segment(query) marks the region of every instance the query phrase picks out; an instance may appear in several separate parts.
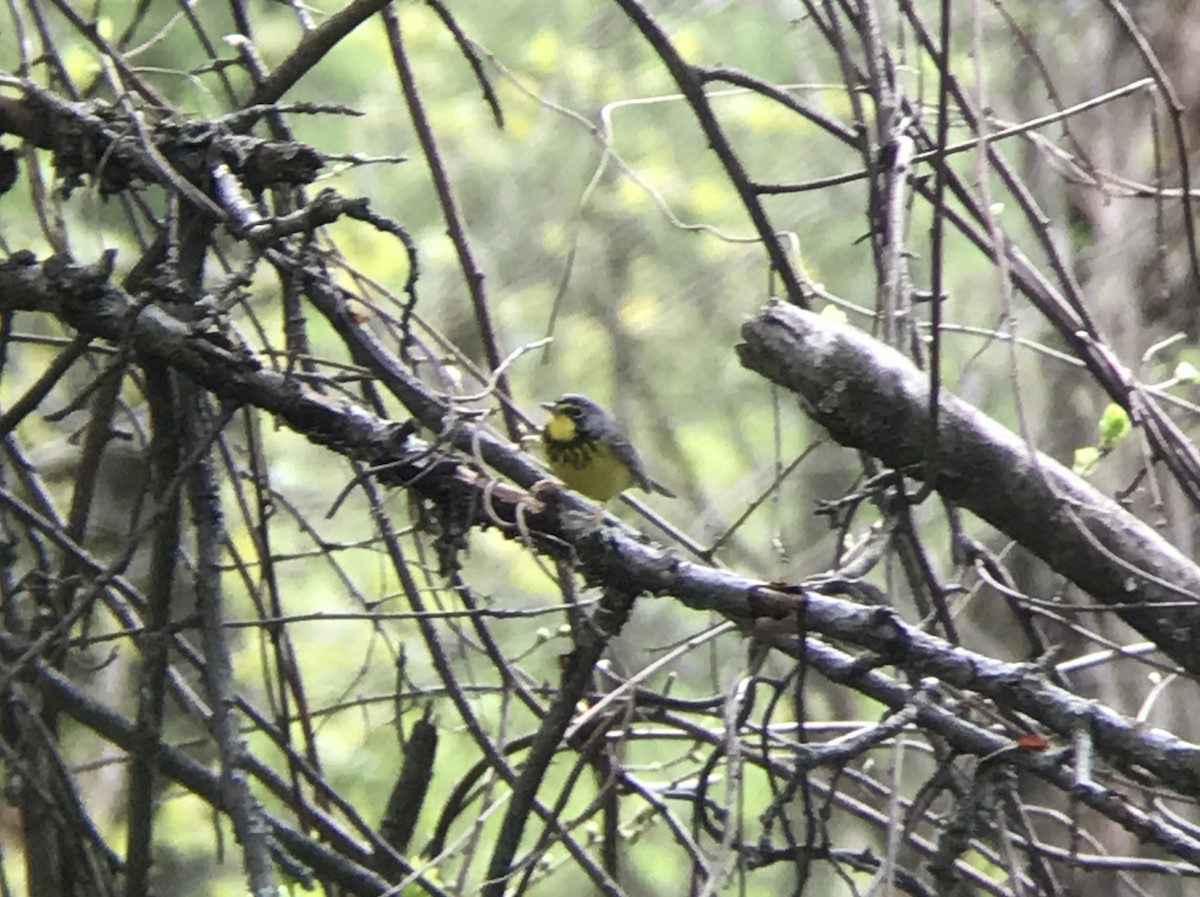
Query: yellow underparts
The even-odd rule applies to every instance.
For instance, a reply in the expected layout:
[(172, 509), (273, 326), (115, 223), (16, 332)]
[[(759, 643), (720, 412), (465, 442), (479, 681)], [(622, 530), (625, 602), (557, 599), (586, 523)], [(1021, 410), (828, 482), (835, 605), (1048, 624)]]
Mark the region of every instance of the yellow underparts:
[(570, 436), (563, 438), (562, 433), (574, 435), (575, 429), (573, 422), (552, 415), (543, 433), (548, 465), (551, 472), (570, 489), (596, 501), (607, 502), (634, 484), (629, 468), (614, 455), (606, 444), (599, 441), (569, 444)]

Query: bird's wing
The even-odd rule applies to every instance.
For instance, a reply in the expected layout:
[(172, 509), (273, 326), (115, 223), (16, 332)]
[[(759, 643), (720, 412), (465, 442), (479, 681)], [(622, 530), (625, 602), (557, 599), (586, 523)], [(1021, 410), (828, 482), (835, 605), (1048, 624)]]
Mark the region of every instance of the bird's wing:
[(633, 484), (647, 492), (656, 492), (670, 498), (676, 497), (670, 490), (650, 478), (636, 450), (626, 438), (621, 438), (612, 441), (614, 453), (620, 461), (627, 465), (630, 471)]

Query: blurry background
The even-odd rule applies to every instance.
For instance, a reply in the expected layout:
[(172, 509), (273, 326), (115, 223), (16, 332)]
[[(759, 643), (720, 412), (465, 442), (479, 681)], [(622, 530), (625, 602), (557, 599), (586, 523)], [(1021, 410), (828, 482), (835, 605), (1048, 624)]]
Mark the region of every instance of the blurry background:
[[(675, 500), (646, 498), (668, 531), (620, 506), (617, 515), (688, 557), (699, 555), (760, 579), (799, 580), (830, 570), (844, 540), (867, 539), (880, 513), (866, 503), (844, 533), (814, 511), (865, 482), (859, 457), (825, 439), (794, 403), (737, 363), (740, 324), (781, 289), (745, 207), (664, 65), (619, 5), (591, 0), (450, 5), (504, 116), (498, 128), (463, 51), (433, 7), (413, 2), (396, 6), (404, 44), (475, 263), (500, 357), (520, 353), (506, 369), (513, 402), (532, 433), (544, 418), (536, 403), (578, 391), (611, 408)], [(1103, 340), (1189, 436), (1195, 429), (1197, 295), (1179, 180), (1196, 134), (1197, 16), (1190, 3), (1138, 3), (1135, 13), (1097, 3), (954, 4), (950, 65), (963, 96), (949, 107), (950, 146), (1070, 109), (1071, 113), (993, 144), (1041, 210), (1031, 217), (993, 165), (972, 148), (950, 158), (991, 223), (1062, 292), (1078, 291)], [(379, 819), (399, 765), (394, 721), (410, 726), (431, 704), (442, 745), (411, 853), (424, 847), (448, 793), (480, 756), (433, 670), (365, 501), (344, 461), (263, 415), (234, 418), (219, 447), (227, 536), (222, 565), (238, 692), (291, 732), (334, 790), (368, 820)], [(865, 158), (879, 162), (882, 120), (870, 97), (883, 84), (897, 105), (892, 132), (936, 135), (938, 68), (920, 41), (937, 30), (937, 3), (660, 2), (646, 6), (683, 60), (740, 70), (789, 94), (810, 116), (728, 82), (709, 84), (711, 108), (754, 183), (809, 185), (762, 202), (811, 301), (880, 336), (875, 313), (884, 291)], [(498, 403), (476, 373), (489, 367), (479, 321), (382, 27), (375, 17), (341, 41), (283, 100), (341, 105), (362, 114), (287, 114), (294, 135), (329, 159), (316, 188), (363, 197), (410, 236), (419, 261), (410, 367), (439, 393), (482, 396), (464, 404), (504, 435)], [(1160, 470), (1139, 479), (1147, 450), (1136, 435), (1106, 445), (1097, 428), (1112, 400), (1082, 369), (1071, 348), (984, 254), (949, 225), (942, 252), (942, 384), (1111, 493), (1137, 483), (1128, 503), (1191, 555), (1195, 517)], [(243, 102), (253, 86), (228, 35), (241, 29), (265, 71), (275, 70), (340, 3), (97, 3), (84, 10), (59, 1), (9, 5), (0, 16), (0, 66), (10, 95), (26, 76), (68, 99), (118, 101), (121, 81), (106, 45), (186, 116), (211, 119), (236, 109), (217, 73)], [(118, 280), (141, 256), (165, 204), (160, 189), (104, 198), (88, 183), (60, 197), (49, 153), (25, 149), (19, 185), (0, 199), (0, 249), (89, 260), (116, 248)], [(485, 624), (514, 671), (531, 689), (553, 688), (570, 645), (559, 579), (517, 542), (489, 529), (473, 533), (461, 576), (484, 607), (548, 611)], [(134, 551), (128, 579), (145, 587), (145, 403), (137, 376), (124, 379), (81, 542), (101, 561)], [(112, 357), (97, 347), (10, 433), (5, 488), (20, 491), (23, 462), (64, 510), (76, 496), (89, 403), (73, 404)], [(217, 847), (229, 828), (196, 797), (163, 782), (154, 849), (158, 893), (243, 894), (243, 870)], [(399, 353), (410, 259), (395, 237), (344, 218), (319, 237), (337, 283), (353, 294), (365, 325)], [(964, 645), (1005, 659), (1026, 660), (1028, 649), (1005, 602), (952, 559), (945, 514), (933, 500), (912, 510), (924, 556), (940, 583), (963, 586), (952, 604)], [(250, 275), (231, 321), (265, 359), (286, 351), (279, 279), (243, 244), (219, 232), (204, 284), (216, 294), (240, 271)], [(719, 732), (721, 701), (747, 680), (753, 650), (733, 631), (678, 655), (643, 684), (680, 698), (715, 701), (704, 724)], [(499, 743), (529, 733), (536, 721), (512, 696), (466, 620), (449, 616), (437, 625), (471, 705)], [(623, 884), (628, 894), (688, 894), (691, 864), (660, 817), (633, 803), (622, 816)], [(93, 821), (119, 851), (124, 835), (124, 756), (91, 734), (65, 725), (61, 749)], [(717, 622), (666, 599), (645, 599), (609, 655), (615, 674), (627, 678)], [(0, 412), (27, 393), (71, 335), (48, 316), (7, 315)], [(64, 669), (107, 705), (133, 712), (135, 650), (122, 639), (76, 645)], [(706, 754), (680, 732), (628, 741), (621, 762), (665, 791), (692, 788)], [(465, 839), (482, 816), (481, 845), (460, 841), (430, 872), (453, 894), (479, 888), (504, 789), (486, 793), (452, 831)], [(904, 225), (902, 279), (927, 300), (934, 264), (931, 204), (906, 185), (892, 214)], [(430, 608), (460, 610), (403, 491), (385, 498)], [(1132, 716), (1160, 680), (1128, 659), (1082, 673), (1072, 685)], [(969, 518), (967, 530), (1004, 558), (1019, 590), (1043, 600), (1087, 601), (1005, 539)], [(804, 706), (815, 739), (882, 712), (854, 692), (815, 682)], [(1105, 613), (1038, 622), (1069, 657), (1094, 649), (1084, 632), (1129, 639)], [(881, 851), (887, 826), (843, 802), (827, 828), (847, 849)], [(341, 338), (315, 314), (307, 331), (317, 368), (358, 388)], [(890, 550), (870, 576), (909, 621), (922, 616), (900, 562)], [(563, 850), (552, 847), (530, 877), (530, 892), (588, 887)], [(1194, 684), (1180, 680), (1146, 718), (1190, 738)], [(3, 816), (4, 875), (18, 891), (24, 876), (21, 824), (12, 809)], [(813, 867), (810, 894), (853, 894), (870, 872)], [(165, 730), (171, 743), (213, 762), (202, 725), (178, 712)], [(746, 827), (758, 826), (773, 786), (749, 771), (737, 806)], [(770, 722), (796, 721), (786, 682), (792, 662), (770, 657), (762, 670), (779, 687)], [(906, 289), (899, 320), (927, 347), (929, 303)], [(793, 866), (749, 874), (749, 893), (799, 888)], [(269, 625), (281, 611), (298, 672), (284, 676)], [(8, 606), (28, 600), (28, 545), (6, 580)], [(1178, 92), (1182, 156), (1164, 86), (1151, 78), (1148, 47)], [(880, 806), (868, 760), (846, 794)], [(172, 617), (189, 615), (186, 544)], [(719, 886), (741, 888), (736, 861), (697, 835), (730, 873)], [(270, 741), (248, 725), (250, 751), (281, 764)], [(816, 123), (820, 116), (867, 141), (865, 153)], [(871, 81), (870, 26), (888, 73)], [(590, 781), (560, 815), (582, 814), (592, 797)], [(990, 860), (979, 864), (999, 894), (1011, 886)], [(911, 785), (928, 777), (933, 759), (917, 750)], [(926, 189), (934, 169), (918, 159), (911, 174)], [(98, 614), (90, 638), (120, 628)], [(286, 706), (280, 691), (297, 689), (306, 706)], [(385, 415), (402, 421), (409, 412), (387, 399)], [(570, 770), (566, 759), (550, 767), (551, 784)]]

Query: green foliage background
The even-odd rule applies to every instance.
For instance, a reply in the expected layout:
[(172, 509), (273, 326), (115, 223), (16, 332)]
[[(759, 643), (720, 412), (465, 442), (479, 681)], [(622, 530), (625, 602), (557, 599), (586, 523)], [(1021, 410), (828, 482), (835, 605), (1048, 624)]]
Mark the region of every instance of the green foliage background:
[[(515, 400), (538, 423), (537, 403), (565, 391), (584, 392), (614, 409), (641, 448), (652, 472), (682, 497), (647, 502), (703, 546), (719, 536), (772, 481), (777, 469), (818, 438), (799, 411), (738, 365), (734, 351), (740, 323), (772, 293), (765, 258), (739, 202), (661, 64), (615, 7), (591, 0), (515, 3), (453, 3), (454, 16), (479, 47), (505, 116), (504, 129), (496, 128), (463, 55), (432, 11), (421, 3), (400, 4), (403, 34), (485, 285), (503, 353), (513, 352), (553, 332), (550, 349), (526, 352), (509, 368)], [(296, 435), (265, 423), (260, 431), (278, 500), (272, 537), (288, 615), (317, 615), (290, 624), (317, 724), (319, 754), (331, 783), (368, 819), (380, 815), (398, 763), (394, 732), (395, 656), (420, 641), (412, 621), (320, 618), (333, 612), (403, 611), (396, 583), (370, 541), (374, 527), (354, 492), (329, 519), (324, 516), (351, 473)], [(406, 156), (402, 164), (331, 165), (317, 186), (370, 197), (374, 211), (400, 222), (419, 248), (419, 333), (439, 332), (478, 368), (485, 365), (464, 281), (377, 21), (360, 28), (292, 91), (287, 100), (345, 104), (363, 115), (290, 116), (297, 137), (329, 155)], [(652, 5), (679, 50), (692, 62), (739, 67), (775, 84), (795, 84), (804, 100), (835, 119), (852, 121), (838, 69), (791, 2)], [(817, 500), (845, 493), (858, 476), (853, 458), (827, 445), (739, 528), (717, 557), (753, 575), (782, 579), (818, 572), (829, 565), (833, 536), (813, 512)], [(867, 190), (862, 180), (769, 200), (769, 212), (788, 229), (790, 249), (811, 281), (861, 309), (874, 308), (875, 276), (865, 242)], [(847, 149), (809, 123), (745, 91), (729, 90), (715, 105), (755, 181), (799, 182), (855, 172), (860, 163)], [(197, 799), (166, 793), (162, 806), (160, 872), (182, 894), (242, 894), (243, 876), (236, 862), (210, 866), (217, 850), (216, 825)], [(143, 75), (191, 115), (214, 116), (228, 110), (218, 83), (171, 5), (153, 5), (137, 40), (160, 37), (136, 58)], [(533, 608), (561, 601), (555, 582), (518, 544), (489, 533), (473, 539), (466, 578), (496, 608)], [(392, 313), (409, 264), (393, 238), (350, 222), (329, 228), (345, 263), (381, 286), (363, 290), (363, 314), (379, 320)], [(998, 341), (948, 334), (945, 383), (1012, 423), (1008, 349)], [(76, 258), (88, 261), (110, 246), (126, 268), (139, 254), (117, 205), (84, 188), (62, 203)], [(647, 599), (613, 659), (628, 674), (711, 623), (670, 602)], [(994, 273), (980, 256), (951, 237), (946, 258), (948, 318), (960, 325), (995, 327)], [(497, 622), (494, 629), (533, 683), (553, 684), (568, 643), (559, 614)], [(687, 872), (653, 820), (628, 819), (635, 892), (668, 895), (686, 891)], [(735, 634), (672, 664), (677, 695), (722, 694), (741, 675), (747, 656)], [(445, 625), (464, 679), (479, 686), (475, 709), (514, 736), (528, 731), (532, 722), (502, 698), (458, 622)], [(419, 849), (449, 788), (476, 757), (468, 737), (447, 723), (432, 793), (414, 844)], [(302, 33), (283, 4), (253, 5), (256, 51), (269, 69), (289, 54)], [(48, 252), (26, 195), (19, 191), (3, 197), (2, 248)], [(235, 672), (265, 706), (271, 702), (265, 633), (248, 625)], [(437, 681), (419, 648), (406, 654), (406, 715), (416, 720), (428, 698), (439, 706)], [(30, 418), (19, 436), (68, 470), (75, 450), (70, 429)], [(7, 407), (32, 381), (56, 350), (29, 344), (0, 387), (0, 405)], [(634, 742), (626, 759), (666, 779), (686, 768), (690, 745), (644, 747)], [(272, 346), (283, 344), (277, 282), (260, 276), (252, 302)], [(99, 71), (95, 51), (51, 18), (62, 31), (68, 71), (84, 85)], [(432, 601), (454, 608), (418, 540), (409, 554)], [(927, 215), (918, 207), (911, 228), (915, 276), (926, 277)], [(225, 578), (235, 620), (256, 618), (233, 568)], [(915, 57), (900, 75), (918, 97), (932, 85), (927, 61)], [(316, 354), (345, 362), (339, 342), (313, 318), (311, 334)], [(124, 3), (99, 4), (101, 33), (118, 35), (126, 25)], [(533, 893), (583, 887), (574, 872), (549, 869)], [(233, 31), (220, 5), (207, 4), (196, 12), (217, 34)], [(254, 534), (230, 515), (232, 546), (252, 559)], [(305, 517), (335, 549), (323, 560), (293, 515)], [(465, 361), (451, 361), (466, 394), (481, 390)], [(0, 68), (15, 70), (12, 40), (0, 42)], [(93, 775), (98, 793), (118, 780), (101, 768)], [(777, 882), (755, 877), (749, 893), (772, 893)], [(239, 69), (226, 70), (241, 97), (250, 89)], [(6, 849), (8, 874), (20, 879), (18, 856)], [(408, 516), (403, 494), (391, 498), (396, 519)], [(81, 763), (95, 746), (80, 735), (76, 747)], [(316, 19), (342, 4), (311, 3)], [(251, 749), (272, 756), (272, 747), (251, 735)], [(459, 874), (451, 863), (436, 874), (448, 884)], [(814, 693), (809, 711), (821, 719), (823, 695)], [(865, 705), (849, 712), (870, 719), (878, 710)], [(1040, 362), (1018, 371), (1037, 382)], [(607, 149), (596, 134), (602, 122), (612, 140)], [(223, 247), (234, 265), (245, 247)], [(109, 819), (119, 827), (120, 803), (115, 799)], [(500, 816), (483, 823), (486, 842)], [(566, 771), (553, 768), (548, 793)]]

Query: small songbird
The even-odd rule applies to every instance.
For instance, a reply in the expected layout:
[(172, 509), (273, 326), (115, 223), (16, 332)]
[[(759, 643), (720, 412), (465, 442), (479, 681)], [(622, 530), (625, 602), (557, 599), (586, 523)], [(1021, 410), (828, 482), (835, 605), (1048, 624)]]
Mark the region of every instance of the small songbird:
[(550, 471), (571, 489), (602, 504), (633, 486), (670, 497), (674, 494), (648, 477), (638, 453), (612, 416), (596, 403), (580, 395), (564, 394), (558, 400), (540, 405), (551, 413), (542, 431), (542, 440)]

